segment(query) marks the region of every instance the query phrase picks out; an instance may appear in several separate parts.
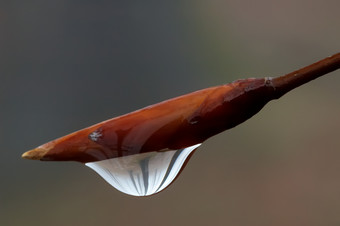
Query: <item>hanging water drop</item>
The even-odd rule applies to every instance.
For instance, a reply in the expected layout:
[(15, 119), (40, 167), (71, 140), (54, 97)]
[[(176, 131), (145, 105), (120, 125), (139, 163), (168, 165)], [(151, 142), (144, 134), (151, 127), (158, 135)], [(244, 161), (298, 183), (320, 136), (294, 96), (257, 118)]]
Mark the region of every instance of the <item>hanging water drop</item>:
[(101, 176), (110, 184), (118, 190), (124, 193), (135, 196), (148, 196), (159, 192), (166, 188), (178, 175), (189, 156), (195, 149), (202, 144), (198, 144), (179, 150), (166, 150), (158, 152), (154, 152), (144, 153), (109, 159), (95, 162), (86, 163), (85, 165), (91, 168)]

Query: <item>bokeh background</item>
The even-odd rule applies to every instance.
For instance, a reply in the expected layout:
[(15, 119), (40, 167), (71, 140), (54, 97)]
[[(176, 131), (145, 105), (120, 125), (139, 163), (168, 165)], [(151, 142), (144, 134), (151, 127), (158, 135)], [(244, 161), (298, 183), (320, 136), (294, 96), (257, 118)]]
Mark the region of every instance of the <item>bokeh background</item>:
[(143, 198), (130, 197), (115, 190), (93, 171), (79, 163), (69, 162), (43, 162), (20, 159), (23, 152), (51, 140), (96, 123), (169, 98), (207, 87), (227, 83), (240, 78), (282, 75), (340, 51), (340, 2), (336, 0), (234, 1), (78, 1), (72, 0), (48, 1), (44, 0), (22, 1), (0, 1), (0, 154), (1, 158), (0, 225), (181, 225), (340, 225), (340, 219), (340, 88), (340, 70), (294, 90), (277, 101), (270, 102), (261, 112), (245, 123), (210, 139), (198, 149), (181, 175), (168, 189), (155, 196)]

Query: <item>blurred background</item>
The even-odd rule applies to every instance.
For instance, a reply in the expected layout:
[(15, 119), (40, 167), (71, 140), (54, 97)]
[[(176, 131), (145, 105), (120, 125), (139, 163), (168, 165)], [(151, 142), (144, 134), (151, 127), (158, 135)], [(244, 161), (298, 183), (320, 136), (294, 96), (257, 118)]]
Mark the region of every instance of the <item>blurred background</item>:
[(282, 75), (338, 52), (340, 48), (340, 2), (335, 0), (237, 1), (72, 1), (17, 1), (0, 1), (0, 152), (1, 158), (0, 225), (191, 225), (340, 225), (340, 100), (340, 70), (294, 90), (277, 101), (270, 102), (261, 112), (240, 126), (211, 138), (198, 149), (181, 175), (168, 189), (153, 197), (138, 198), (125, 195), (115, 190), (93, 171), (81, 164), (72, 162), (43, 162), (20, 159), (22, 153), (46, 142), (93, 124), (166, 99), (204, 88), (231, 82), (240, 78), (274, 76)]

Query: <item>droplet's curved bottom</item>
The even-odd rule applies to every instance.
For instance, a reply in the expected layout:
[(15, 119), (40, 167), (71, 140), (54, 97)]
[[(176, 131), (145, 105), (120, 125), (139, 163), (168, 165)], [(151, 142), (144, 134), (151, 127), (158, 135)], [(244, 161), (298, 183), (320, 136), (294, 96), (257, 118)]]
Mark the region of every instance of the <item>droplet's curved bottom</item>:
[(202, 144), (197, 144), (183, 149), (158, 152), (151, 152), (115, 158), (94, 162), (86, 163), (85, 165), (91, 168), (101, 176), (110, 184), (118, 190), (124, 193), (135, 196), (148, 196), (159, 192), (166, 188), (177, 176), (190, 153), (200, 146)]

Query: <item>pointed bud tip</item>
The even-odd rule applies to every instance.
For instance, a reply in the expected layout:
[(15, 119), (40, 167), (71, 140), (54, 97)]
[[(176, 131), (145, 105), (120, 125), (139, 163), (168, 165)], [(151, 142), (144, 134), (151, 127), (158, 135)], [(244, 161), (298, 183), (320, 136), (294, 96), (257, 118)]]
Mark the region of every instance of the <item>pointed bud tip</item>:
[(22, 158), (27, 159), (35, 160), (39, 160), (44, 157), (44, 156), (48, 151), (47, 149), (41, 148), (37, 148), (26, 152), (22, 154)]

